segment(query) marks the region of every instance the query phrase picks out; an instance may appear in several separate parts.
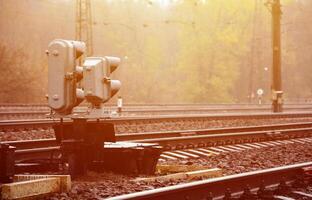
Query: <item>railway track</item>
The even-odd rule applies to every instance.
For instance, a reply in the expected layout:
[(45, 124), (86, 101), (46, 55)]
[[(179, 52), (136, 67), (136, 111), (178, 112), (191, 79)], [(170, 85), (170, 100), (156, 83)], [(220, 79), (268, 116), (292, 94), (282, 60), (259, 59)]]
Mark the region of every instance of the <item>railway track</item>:
[[(172, 185), (179, 185), (204, 179), (214, 177), (207, 174), (201, 176), (202, 171), (209, 171), (213, 169), (217, 169), (222, 170), (215, 176), (221, 176), (226, 177), (230, 175), (239, 174), (261, 170), (297, 164), (311, 161), (311, 143), (300, 144), (302, 143), (296, 143), (285, 145), (273, 145), (266, 148), (258, 148), (246, 149), (245, 151), (222, 153), (212, 156), (196, 158), (163, 161), (159, 162), (157, 174), (151, 177), (131, 177), (99, 173), (91, 174), (84, 178), (82, 182), (74, 182), (72, 192), (66, 195), (70, 199), (108, 198), (115, 196), (115, 198), (120, 199), (120, 195), (142, 191), (153, 190), (157, 188), (162, 188)], [(298, 195), (294, 196), (279, 193), (272, 188), (266, 187), (265, 191), (268, 199), (277, 199), (272, 195), (276, 195), (295, 199), (309, 199), (308, 197)], [(288, 186), (287, 190), (300, 191), (308, 195), (311, 194), (311, 186), (308, 181), (309, 176), (305, 177), (306, 185), (298, 184)], [(239, 193), (234, 196), (236, 192), (230, 192), (233, 196), (229, 198), (229, 191), (226, 199), (234, 199), (241, 198)], [(51, 195), (51, 199), (59, 199), (65, 196), (59, 194)], [(182, 170), (182, 174), (199, 174), (198, 178), (180, 175)], [(241, 190), (249, 188), (238, 181), (235, 186), (242, 186)], [(248, 199), (266, 199), (259, 196), (254, 195)], [(218, 188), (226, 190), (226, 185), (222, 185)], [(250, 191), (254, 193), (257, 192), (250, 187)], [(212, 199), (207, 196), (201, 198), (204, 199)], [(183, 197), (173, 199), (188, 199)], [(171, 171), (167, 170), (170, 165)], [(223, 199), (221, 198), (212, 198), (215, 199)], [(86, 180), (91, 182), (86, 183)], [(193, 198), (191, 195), (189, 199)]]
[[(204, 136), (202, 137), (211, 136), (216, 136), (222, 134), (233, 134), (237, 133), (250, 135), (253, 134), (264, 134), (270, 137), (280, 137), (284, 132), (298, 132), (303, 133), (311, 131), (312, 127), (312, 122), (306, 122), (302, 123), (290, 123), (286, 124), (264, 125), (258, 126), (236, 127), (223, 128), (207, 129), (193, 130), (171, 131), (150, 132), (146, 133), (130, 133), (118, 134), (116, 137), (118, 141), (126, 141), (149, 142), (160, 142), (173, 140), (183, 138), (181, 139), (190, 140), (186, 138), (198, 138), (195, 136)], [(54, 138), (49, 139), (30, 140), (24, 141), (12, 141), (2, 142), (20, 148), (38, 147), (38, 148), (46, 146), (53, 146), (56, 142)]]
[[(221, 105), (197, 104), (194, 105), (190, 104), (179, 104), (165, 105), (127, 105), (123, 107), (122, 116), (136, 116), (161, 115), (184, 114), (198, 114), (221, 113), (227, 113), (250, 112), (271, 112), (271, 105), (266, 104), (262, 105), (252, 104), (225, 104)], [(9, 106), (0, 106), (0, 119), (10, 119), (33, 118), (46, 118), (50, 112), (50, 109), (46, 106), (40, 105), (42, 106), (23, 106), (19, 107)], [(303, 111), (312, 110), (312, 106), (309, 104), (288, 104), (283, 107), (286, 112)], [(87, 111), (87, 107), (78, 107), (73, 111), (76, 113), (82, 113)], [(111, 105), (106, 107), (106, 111), (109, 113), (113, 112), (117, 110), (116, 106)]]
[(150, 199), (148, 200), (159, 199), (167, 200), (176, 199), (190, 199), (194, 200), (211, 199), (271, 199), (278, 199), (289, 200), (301, 198), (304, 199), (311, 199), (312, 195), (302, 191), (299, 189), (306, 188), (311, 182), (311, 170), (312, 162), (307, 162), (305, 163), (297, 164), (250, 172), (211, 179), (182, 184), (135, 193), (109, 198), (111, 200), (130, 199), (137, 200)]
[[(312, 137), (312, 123), (308, 123), (299, 123), (281, 124), (265, 126), (235, 127), (228, 128), (208, 129), (196, 130), (160, 132), (120, 134), (116, 135), (116, 140), (120, 141), (144, 143), (157, 143), (164, 147), (164, 158), (170, 157), (173, 153), (166, 153), (169, 151), (204, 148), (230, 145), (272, 141), (277, 141), (289, 140), (299, 138), (303, 138)], [(18, 162), (22, 162), (35, 156), (36, 158), (49, 159), (57, 156), (60, 149), (59, 144), (54, 138), (49, 139), (32, 140), (20, 141), (8, 141), (1, 143), (17, 147), (16, 154)]]
[[(145, 124), (152, 123), (181, 122), (192, 121), (215, 120), (225, 120), (248, 119), (274, 119), (281, 118), (305, 118), (312, 117), (312, 112), (291, 112), (289, 113), (285, 112), (283, 113), (251, 113), (221, 114), (211, 114), (181, 115), (154, 116), (146, 116), (142, 117), (138, 116), (134, 117), (116, 117), (101, 119), (98, 121), (103, 122), (118, 124), (122, 123), (133, 124), (141, 123)], [(60, 119), (32, 119), (27, 120), (0, 120), (0, 131), (4, 131), (7, 129), (20, 129), (43, 128), (50, 127), (56, 124), (60, 124)], [(63, 121), (64, 124), (72, 123), (72, 119), (66, 119), (66, 117)], [(88, 120), (92, 122), (99, 122), (96, 120)]]
[[(154, 142), (158, 142), (166, 147), (161, 157), (162, 162), (166, 163), (166, 159), (170, 160), (169, 156), (180, 159), (184, 158), (188, 159), (193, 158), (197, 158), (191, 155), (203, 156), (203, 149), (205, 149), (214, 148), (209, 151), (219, 152), (215, 149), (226, 150), (232, 149), (233, 153), (235, 148), (252, 147), (254, 148), (261, 145), (269, 147), (270, 145), (295, 142), (296, 140), (299, 145), (304, 142), (312, 142), (312, 123), (293, 123), (289, 124), (279, 124), (267, 126), (238, 127), (198, 130), (163, 132), (118, 134), (117, 141), (127, 141)], [(162, 195), (164, 191), (171, 191), (165, 196), (169, 195), (170, 199), (197, 199), (199, 193), (201, 199), (204, 197), (208, 199), (217, 198), (223, 198), (224, 194), (228, 197), (239, 197), (248, 190), (254, 199), (261, 198), (264, 193), (267, 195), (269, 189), (282, 187), (272, 187), (272, 184), (284, 186), (283, 180), (288, 184), (295, 181), (297, 177), (302, 171), (303, 165), (293, 165), (297, 167), (290, 169), (289, 166), (277, 168), (279, 170), (287, 170), (283, 172), (273, 172), (272, 169), (252, 172), (214, 179), (207, 180), (200, 182), (207, 185), (199, 185), (214, 192), (204, 194), (208, 196), (203, 196), (203, 192), (198, 193), (199, 189), (192, 187), (189, 188), (190, 185), (197, 185), (198, 182), (183, 184), (187, 187), (180, 190), (179, 186), (167, 187), (150, 191), (122, 196), (118, 196), (111, 199), (163, 199)], [(50, 159), (58, 159), (60, 152), (56, 140), (49, 140), (27, 141), (18, 141), (4, 142), (17, 147), (16, 153), (21, 164), (28, 159), (35, 161), (43, 158)], [(282, 193), (275, 193), (275, 195), (269, 194), (274, 198), (300, 196), (304, 197), (310, 194), (302, 192), (297, 194), (293, 193), (291, 195)], [(267, 177), (274, 177), (275, 183), (266, 181)], [(275, 177), (280, 177), (284, 174), (287, 174), (286, 179), (275, 179)], [(262, 177), (262, 179), (252, 182), (256, 177)], [(217, 185), (219, 189), (215, 190), (213, 185)], [(243, 186), (238, 188), (237, 183)], [(224, 188), (230, 188), (230, 190), (224, 190)], [(292, 169), (296, 175), (287, 175), (293, 174)], [(258, 182), (266, 184), (259, 185)], [(250, 180), (253, 184), (248, 184)], [(182, 192), (187, 190), (187, 194)], [(295, 187), (291, 185), (288, 187)]]
[[(173, 131), (162, 131), (158, 132), (138, 133), (126, 133), (117, 135), (117, 141), (149, 141), (160, 142), (162, 137), (168, 139), (176, 138), (181, 138), (205, 135), (211, 135), (211, 136), (219, 134), (238, 133), (251, 133), (249, 132), (258, 133), (263, 133), (271, 137), (277, 136), (281, 135), (283, 131), (295, 131), (302, 132), (309, 131), (312, 127), (312, 122), (306, 122), (302, 123), (293, 123), (285, 124), (265, 125), (258, 126), (236, 127), (223, 128), (209, 129), (191, 130)], [(14, 146), (23, 147), (26, 145), (23, 143), (27, 143), (26, 147), (27, 146), (37, 146), (40, 142), (40, 146), (45, 145), (50, 141), (54, 141), (54, 139), (43, 139), (39, 140), (17, 141), (6, 142), (9, 144), (11, 144)]]

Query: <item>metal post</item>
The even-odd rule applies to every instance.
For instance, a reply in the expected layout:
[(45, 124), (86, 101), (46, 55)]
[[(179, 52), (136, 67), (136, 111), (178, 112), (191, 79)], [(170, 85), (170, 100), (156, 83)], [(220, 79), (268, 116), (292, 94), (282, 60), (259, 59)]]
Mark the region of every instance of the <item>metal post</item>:
[(1, 144), (0, 142), (0, 186), (2, 182), (3, 183), (9, 183), (13, 182), (13, 177), (15, 173), (15, 150), (16, 148), (7, 144)]
[(119, 115), (121, 115), (123, 104), (122, 98), (120, 95), (117, 100), (117, 108), (118, 110), (117, 111)]
[(273, 0), (271, 4), (272, 6), (272, 39), (273, 55), (273, 59), (272, 80), (272, 111), (275, 112), (282, 112), (282, 106), (283, 102), (282, 97), (283, 93), (282, 88), (281, 67), (281, 14), (282, 16), (280, 0)]

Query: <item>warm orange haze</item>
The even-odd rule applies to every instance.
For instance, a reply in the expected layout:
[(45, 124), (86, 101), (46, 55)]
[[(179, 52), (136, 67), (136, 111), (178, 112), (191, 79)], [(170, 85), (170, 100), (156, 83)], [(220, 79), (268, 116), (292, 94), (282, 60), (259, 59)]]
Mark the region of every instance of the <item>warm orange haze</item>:
[[(250, 94), (256, 95), (257, 89), (262, 88), (264, 92), (264, 101), (268, 103), (270, 99), (271, 72), (272, 66), (271, 33), (271, 13), (265, 5), (265, 0), (158, 0), (91, 0), (93, 56), (108, 55), (122, 57), (122, 65), (114, 74), (114, 78), (121, 80), (123, 85), (118, 95), (122, 96), (125, 102), (132, 103), (203, 103), (248, 102)], [(21, 102), (25, 103), (46, 102), (45, 95), (47, 91), (47, 60), (45, 51), (49, 42), (56, 38), (75, 39), (76, 33), (76, 8), (75, 1), (39, 0), (0, 0), (0, 57), (1, 77), (0, 102), (8, 103)], [(282, 42), (282, 77), (284, 96), (285, 100), (311, 98), (312, 94), (310, 77), (312, 61), (311, 57), (312, 47), (311, 43), (312, 29), (311, 22), (312, 4), (311, 0), (286, 0), (281, 1), (283, 13), (281, 22)]]
[(221, 199), (225, 200), (280, 199), (312, 199), (312, 4), (312, 0), (0, 0), (0, 200), (20, 199), (67, 200), (81, 199), (114, 200), (126, 199), (137, 200), (204, 200)]

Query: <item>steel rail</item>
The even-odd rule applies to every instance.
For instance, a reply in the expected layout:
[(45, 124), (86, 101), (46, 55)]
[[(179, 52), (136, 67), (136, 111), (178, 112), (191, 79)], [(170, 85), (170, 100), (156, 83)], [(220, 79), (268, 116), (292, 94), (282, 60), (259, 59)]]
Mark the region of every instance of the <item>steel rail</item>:
[[(233, 107), (235, 106), (223, 107), (214, 106), (208, 107), (195, 106), (183, 107), (176, 106), (158, 107), (143, 107), (139, 108), (135, 107), (123, 107), (123, 115), (129, 114), (127, 115), (136, 114), (155, 114), (180, 112), (181, 113), (200, 113), (223, 112), (236, 112), (240, 111), (245, 112), (247, 111), (252, 112), (259, 111), (264, 112), (268, 112), (271, 110), (270, 106), (254, 105), (243, 107)], [(23, 110), (8, 111), (6, 110), (0, 111), (0, 116), (15, 116), (22, 115), (20, 116), (31, 115), (40, 115), (44, 116), (49, 114), (50, 110), (47, 108), (44, 110), (31, 111)], [(285, 109), (289, 111), (294, 110), (312, 110), (312, 105), (301, 105), (297, 106), (291, 105), (285, 105)], [(74, 113), (82, 113), (86, 111), (87, 107), (79, 107)], [(111, 107), (107, 107), (108, 110), (117, 109), (116, 105)]]
[(282, 182), (287, 182), (285, 183), (294, 182), (298, 177), (298, 175), (303, 175), (303, 168), (312, 166), (312, 162), (307, 162), (303, 163), (285, 166), (268, 169), (249, 172), (222, 177), (198, 181), (171, 186), (145, 191), (129, 194), (108, 198), (110, 200), (122, 200), (126, 199), (133, 200), (156, 200), (160, 199), (164, 200), (181, 199), (188, 199), (197, 200), (217, 198), (223, 198), (228, 191), (232, 194), (242, 194), (247, 187), (249, 190), (258, 191), (262, 187), (269, 187), (276, 186)]
[(231, 144), (238, 144), (254, 142), (274, 140), (284, 140), (292, 138), (308, 137), (312, 136), (312, 128), (289, 129), (283, 130), (279, 130), (275, 133), (271, 133), (267, 131), (242, 132), (232, 133), (213, 134), (201, 135), (179, 137), (159, 138), (146, 139), (136, 140), (132, 140), (132, 142), (145, 143), (157, 143), (162, 146), (163, 146), (165, 150), (180, 149), (185, 149), (190, 148), (222, 145)]
[(56, 158), (61, 154), (60, 147), (58, 146), (47, 146), (49, 147), (45, 147), (26, 149), (17, 149), (15, 152), (15, 163), (20, 163), (25, 161), (34, 160), (38, 160), (47, 159), (51, 160)]
[[(240, 106), (196, 106), (198, 105), (190, 106), (174, 106), (167, 105), (169, 106), (145, 106), (141, 107), (131, 106), (124, 106), (122, 107), (123, 111), (127, 111), (131, 112), (142, 111), (148, 112), (155, 111), (181, 111), (185, 110), (189, 111), (196, 110), (203, 110), (210, 111), (208, 110), (216, 111), (214, 110), (220, 111), (229, 109), (230, 110), (247, 110), (256, 109), (254, 110), (263, 109), (269, 109), (271, 108), (267, 105), (262, 105)], [(7, 107), (9, 108), (4, 108), (0, 109), (0, 114), (4, 114), (6, 113), (10, 114), (37, 113), (48, 112), (51, 110), (47, 107), (44, 107), (36, 109), (30, 108), (16, 108), (12, 107), (12, 108)], [(310, 105), (298, 105), (300, 106), (289, 105), (285, 107), (292, 109), (297, 108), (299, 109), (304, 108), (312, 108), (312, 106)], [(85, 111), (89, 108), (87, 107), (78, 107), (74, 109), (74, 113), (75, 111), (82, 112), (80, 111)], [(117, 106), (108, 106), (110, 107), (105, 107), (105, 109), (109, 110), (113, 109), (117, 109)]]
[(189, 130), (167, 131), (152, 132), (142, 133), (125, 133), (116, 135), (118, 141), (138, 140), (143, 139), (159, 138), (178, 137), (188, 136), (203, 135), (211, 134), (234, 133), (240, 132), (263, 131), (268, 131), (268, 133), (273, 132), (271, 133), (277, 132), (284, 129), (305, 128), (307, 128), (312, 127), (312, 122), (306, 122), (302, 123), (295, 123), (281, 124), (265, 125), (255, 126), (233, 127), (220, 128), (206, 129), (197, 129)]
[[(202, 114), (190, 115), (192, 114), (186, 115), (187, 114), (179, 115), (153, 116), (147, 116), (125, 117), (117, 117), (105, 118), (98, 120), (101, 122), (114, 123), (119, 124), (117, 123), (137, 122), (141, 122), (166, 121), (192, 120), (224, 120), (247, 119), (266, 119), (271, 118), (269, 119), (278, 118), (297, 118), (312, 117), (312, 112), (292, 112), (288, 113), (284, 113), (251, 113), (245, 114), (247, 113), (223, 114)], [(0, 130), (11, 129), (26, 128), (24, 129), (37, 127), (39, 128), (55, 125), (60, 123), (60, 119), (36, 119), (32, 120), (0, 120)], [(72, 120), (66, 117), (63, 122), (66, 123), (72, 123)], [(90, 119), (89, 122), (99, 122), (96, 120)]]
[[(35, 128), (52, 127), (50, 126), (58, 124), (60, 123), (60, 119), (32, 119), (28, 120), (1, 120), (0, 123), (0, 130), (11, 129), (20, 129)], [(72, 120), (70, 119), (64, 119), (64, 123), (72, 123)]]
[(51, 139), (46, 139), (28, 140), (12, 141), (8, 141), (0, 142), (1, 144), (5, 144), (16, 147), (17, 150), (27, 149), (42, 148), (54, 146), (58, 146), (59, 145), (55, 138), (49, 138)]
[[(124, 106), (138, 107), (142, 107), (146, 106), (150, 107), (151, 106), (238, 106), (236, 105), (243, 106), (251, 106), (249, 105), (259, 106), (259, 104), (257, 103), (124, 103)], [(31, 104), (27, 103), (0, 103), (0, 107), (48, 107), (48, 103), (35, 103)], [(290, 102), (285, 102), (285, 105), (309, 105), (312, 103), (312, 99), (308, 101), (302, 101), (294, 102), (296, 101)], [(106, 103), (107, 106), (116, 106), (116, 104), (114, 103)], [(81, 103), (79, 107), (89, 105), (86, 103)], [(271, 103), (264, 103), (260, 105), (266, 105), (270, 107)]]

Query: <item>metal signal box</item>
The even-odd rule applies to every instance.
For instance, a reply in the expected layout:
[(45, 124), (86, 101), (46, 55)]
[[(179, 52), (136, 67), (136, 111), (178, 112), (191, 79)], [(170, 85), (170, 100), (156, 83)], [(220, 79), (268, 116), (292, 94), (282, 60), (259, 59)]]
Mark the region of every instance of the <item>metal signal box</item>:
[[(115, 80), (108, 78), (105, 78), (109, 80), (105, 82), (110, 91), (108, 96), (104, 99), (104, 102), (108, 101), (111, 98), (118, 92), (121, 87), (121, 83), (119, 80)], [(117, 69), (121, 61), (120, 58), (116, 57), (106, 56), (105, 57), (107, 64), (107, 77), (109, 77), (113, 71), (114, 72)]]
[(109, 96), (110, 91), (110, 87), (108, 86), (105, 87), (104, 84), (110, 80), (106, 79), (107, 75), (109, 72), (107, 67), (106, 60), (105, 58), (97, 57), (87, 57), (83, 65), (84, 70), (83, 75), (84, 73), (84, 93), (86, 100), (93, 103), (94, 104), (101, 104), (105, 98)]
[(77, 98), (76, 97), (76, 86), (77, 80), (75, 74), (76, 64), (76, 60), (83, 53), (85, 46), (83, 42), (74, 41), (66, 40), (56, 39), (49, 44), (47, 53), (48, 57), (48, 103), (51, 108), (57, 112), (66, 114), (71, 112), (72, 108), (76, 105)]

